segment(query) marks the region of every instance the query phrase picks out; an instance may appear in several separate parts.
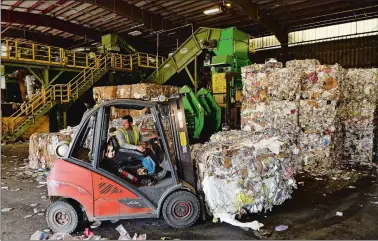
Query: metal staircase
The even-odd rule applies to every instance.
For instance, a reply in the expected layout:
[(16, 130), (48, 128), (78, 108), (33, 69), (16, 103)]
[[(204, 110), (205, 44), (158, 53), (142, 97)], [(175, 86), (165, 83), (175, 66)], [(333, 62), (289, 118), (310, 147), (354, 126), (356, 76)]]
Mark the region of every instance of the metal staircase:
[(34, 123), (48, 112), (54, 106), (59, 103), (70, 103), (75, 101), (105, 74), (112, 63), (112, 57), (110, 54), (98, 59), (98, 61), (94, 62), (74, 77), (71, 81), (66, 84), (58, 84), (49, 86), (47, 89), (43, 90), (41, 94), (36, 95), (29, 101), (23, 104), (20, 109), (8, 118), (8, 121), (2, 120), (3, 129), (2, 138), (4, 140), (14, 140), (19, 137)]
[(57, 104), (70, 104), (75, 101), (95, 83), (109, 70), (131, 72), (141, 68), (149, 68), (154, 69), (159, 67), (166, 59), (162, 56), (158, 56), (151, 54), (138, 52), (127, 55), (112, 53), (108, 53), (103, 56), (90, 56), (90, 54), (46, 45), (32, 43), (22, 42), (15, 40), (1, 40), (1, 58), (2, 62), (12, 64), (12, 63), (25, 64), (26, 68), (28, 64), (68, 68), (83, 69), (68, 84), (61, 84), (51, 85), (27, 102), (23, 104), (21, 108), (7, 119), (2, 119), (2, 140), (14, 140), (21, 136), (28, 128)]

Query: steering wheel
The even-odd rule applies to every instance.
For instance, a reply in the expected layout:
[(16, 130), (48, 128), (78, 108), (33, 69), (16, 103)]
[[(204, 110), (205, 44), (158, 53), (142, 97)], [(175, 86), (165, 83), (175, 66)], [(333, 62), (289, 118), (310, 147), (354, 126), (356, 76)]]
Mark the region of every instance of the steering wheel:
[(160, 140), (162, 139), (159, 137), (154, 137), (156, 138), (152, 138), (147, 141), (151, 144)]

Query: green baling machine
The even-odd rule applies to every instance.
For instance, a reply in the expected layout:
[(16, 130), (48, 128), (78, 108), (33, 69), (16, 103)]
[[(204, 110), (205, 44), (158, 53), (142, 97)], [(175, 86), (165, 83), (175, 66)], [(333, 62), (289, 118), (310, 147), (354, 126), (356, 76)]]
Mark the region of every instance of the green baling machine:
[(211, 134), (219, 130), (221, 123), (221, 110), (215, 101), (213, 97), (209, 91), (203, 88), (201, 89), (195, 94), (189, 86), (185, 86), (180, 89), (180, 93), (182, 97), (189, 136), (193, 139), (201, 140), (209, 138)]
[[(212, 76), (211, 87), (207, 92), (211, 92), (211, 99), (223, 110), (220, 119), (220, 123), (224, 123), (231, 127), (236, 127), (240, 120), (239, 115), (242, 84), (241, 77), (241, 67), (252, 64), (248, 58), (249, 50), (249, 38), (247, 34), (233, 27), (224, 29), (206, 28), (202, 27), (197, 30), (147, 79), (147, 82), (159, 84), (163, 84), (171, 78), (175, 74), (185, 69), (192, 81), (194, 86), (198, 86), (188, 69), (188, 65), (196, 60), (197, 56), (205, 51), (206, 55), (203, 65), (210, 67)], [(188, 108), (187, 113), (193, 115), (196, 109), (194, 107), (190, 108), (189, 107), (193, 105), (194, 101), (188, 101)], [(205, 104), (201, 102), (199, 92), (195, 95), (204, 110)], [(198, 120), (193, 124), (199, 128), (206, 124), (196, 124)], [(182, 92), (187, 93), (188, 89), (183, 87)], [(198, 112), (197, 119), (203, 115)], [(200, 136), (197, 131), (193, 136)], [(194, 94), (187, 94), (187, 96), (194, 96)], [(214, 118), (212, 121), (218, 123)], [(201, 128), (208, 131), (208, 128)]]

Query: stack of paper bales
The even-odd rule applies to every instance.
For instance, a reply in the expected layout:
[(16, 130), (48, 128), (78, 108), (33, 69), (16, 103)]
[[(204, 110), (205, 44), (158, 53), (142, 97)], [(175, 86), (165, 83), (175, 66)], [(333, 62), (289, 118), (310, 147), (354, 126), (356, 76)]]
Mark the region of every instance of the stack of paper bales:
[(299, 154), (298, 165), (304, 165), (307, 170), (315, 169), (321, 166), (331, 166), (335, 164), (333, 149), (334, 134), (338, 123), (338, 118), (337, 111), (340, 94), (339, 84), (343, 78), (343, 69), (338, 65), (320, 65), (317, 60), (294, 60), (287, 62), (287, 66), (295, 67), (302, 74), (301, 87), (301, 99), (299, 105), (299, 115), (298, 119), (300, 130), (298, 137)]
[(343, 131), (343, 135), (340, 141), (342, 146), (343, 160), (348, 161), (362, 163), (371, 163), (373, 159), (375, 150), (374, 144), (375, 124), (377, 104), (378, 84), (378, 71), (377, 67), (372, 69), (347, 69), (344, 80), (341, 86), (342, 94), (342, 100), (340, 104), (340, 112), (341, 124)]

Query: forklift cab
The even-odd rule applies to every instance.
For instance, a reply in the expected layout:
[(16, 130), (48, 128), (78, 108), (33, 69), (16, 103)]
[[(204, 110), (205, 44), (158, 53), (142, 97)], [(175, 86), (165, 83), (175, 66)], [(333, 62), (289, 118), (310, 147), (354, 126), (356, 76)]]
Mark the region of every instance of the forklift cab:
[[(144, 218), (158, 218), (162, 215), (168, 224), (176, 228), (183, 228), (193, 225), (200, 215), (201, 207), (195, 186), (196, 181), (193, 164), (190, 155), (190, 150), (183, 104), (180, 96), (162, 102), (158, 102), (128, 99), (120, 99), (105, 102), (85, 113), (74, 137), (70, 144), (66, 154), (55, 161), (48, 177), (48, 193), (51, 203), (46, 214), (49, 227), (55, 232), (63, 232), (70, 233), (74, 231), (83, 217), (87, 217), (89, 221), (96, 221)], [(109, 135), (111, 110), (116, 107), (138, 109), (149, 108), (158, 137), (158, 141), (165, 161), (166, 174), (151, 186), (141, 186), (135, 185), (123, 176), (112, 173), (102, 167), (101, 162), (108, 161), (106, 157), (111, 137)], [(133, 153), (130, 157), (135, 154), (142, 155), (141, 153)]]

